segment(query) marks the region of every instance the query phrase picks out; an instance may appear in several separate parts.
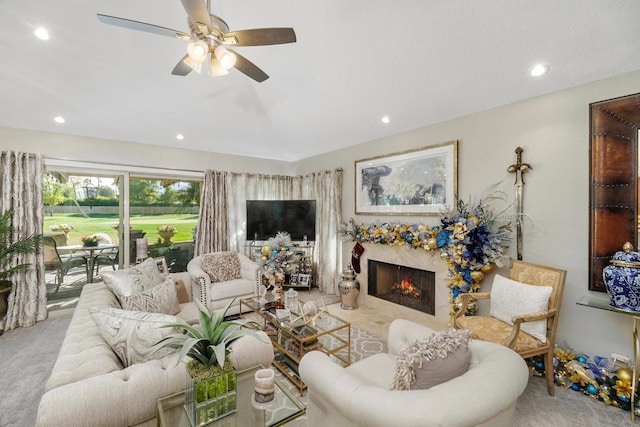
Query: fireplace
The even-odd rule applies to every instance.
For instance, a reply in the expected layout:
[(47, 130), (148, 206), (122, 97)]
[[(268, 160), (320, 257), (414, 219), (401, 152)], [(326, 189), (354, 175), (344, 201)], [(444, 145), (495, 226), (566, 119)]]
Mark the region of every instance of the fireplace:
[(435, 316), (435, 272), (378, 261), (369, 259), (367, 264), (368, 280), (368, 295), (372, 296), (430, 314)]

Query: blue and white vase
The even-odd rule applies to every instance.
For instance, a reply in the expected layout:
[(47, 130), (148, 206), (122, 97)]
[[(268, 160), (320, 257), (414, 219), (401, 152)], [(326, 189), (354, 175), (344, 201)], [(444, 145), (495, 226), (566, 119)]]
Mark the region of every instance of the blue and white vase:
[(610, 306), (617, 309), (634, 312), (640, 312), (640, 252), (634, 251), (633, 245), (627, 241), (623, 247), (623, 251), (616, 252), (609, 266), (605, 267), (603, 271), (603, 279), (605, 283), (607, 291), (610, 297)]

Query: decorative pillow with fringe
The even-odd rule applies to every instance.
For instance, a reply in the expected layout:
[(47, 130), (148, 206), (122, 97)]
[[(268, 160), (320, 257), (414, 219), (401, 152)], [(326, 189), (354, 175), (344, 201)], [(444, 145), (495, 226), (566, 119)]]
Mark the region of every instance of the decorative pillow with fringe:
[(427, 389), (439, 384), (450, 380), (466, 372), (471, 356), (468, 346), (471, 335), (471, 331), (450, 329), (446, 331), (437, 332), (428, 337), (418, 340), (413, 344), (401, 351), (396, 357), (396, 370), (391, 388), (395, 390), (406, 390)]

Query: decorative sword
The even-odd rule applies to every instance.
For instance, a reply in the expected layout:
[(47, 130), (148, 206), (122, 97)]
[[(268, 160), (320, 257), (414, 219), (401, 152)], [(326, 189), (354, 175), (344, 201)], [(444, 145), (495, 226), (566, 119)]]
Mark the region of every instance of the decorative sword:
[(518, 260), (522, 260), (523, 244), (523, 232), (522, 228), (523, 210), (523, 199), (524, 175), (528, 170), (532, 169), (531, 165), (522, 162), (522, 156), (523, 150), (521, 147), (517, 147), (515, 152), (517, 156), (516, 163), (509, 166), (506, 172), (515, 173), (515, 180), (514, 184), (516, 188), (516, 222), (517, 244), (517, 256)]

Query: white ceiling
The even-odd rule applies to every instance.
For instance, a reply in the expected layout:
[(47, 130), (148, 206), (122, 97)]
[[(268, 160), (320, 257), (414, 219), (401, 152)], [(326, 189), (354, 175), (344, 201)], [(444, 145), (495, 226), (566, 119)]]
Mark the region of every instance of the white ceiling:
[[(640, 0), (275, 0), (212, 0), (212, 11), (226, 20), (232, 30), (267, 27), (294, 27), (298, 42), (286, 45), (236, 48), (238, 52), (263, 69), (271, 78), (260, 84), (233, 69), (228, 76), (215, 78), (192, 73), (185, 77), (172, 76), (170, 71), (186, 52), (186, 41), (102, 24), (95, 18), (98, 12), (189, 32), (185, 12), (179, 0), (0, 0), (0, 126), (187, 148), (292, 161), (570, 87), (640, 69)], [(548, 63), (551, 73), (536, 80), (527, 71), (537, 62)], [(52, 38), (43, 42), (32, 35), (39, 25), (48, 28)], [(62, 126), (52, 121), (58, 114), (68, 120)], [(388, 114), (393, 122), (384, 126), (379, 120)], [(175, 140), (178, 133), (184, 134), (185, 140)]]

